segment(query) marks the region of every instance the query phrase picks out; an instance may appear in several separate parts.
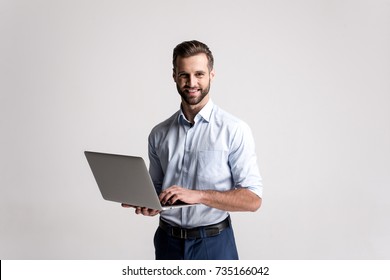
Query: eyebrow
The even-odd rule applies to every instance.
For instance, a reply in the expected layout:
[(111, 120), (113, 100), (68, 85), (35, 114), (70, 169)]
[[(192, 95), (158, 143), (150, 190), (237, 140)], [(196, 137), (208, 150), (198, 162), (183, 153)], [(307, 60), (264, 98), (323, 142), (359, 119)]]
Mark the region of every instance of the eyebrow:
[[(206, 71), (200, 70), (196, 71), (195, 70), (195, 74), (206, 74)], [(185, 71), (181, 71), (177, 73), (179, 75), (184, 74), (188, 75), (189, 73)]]

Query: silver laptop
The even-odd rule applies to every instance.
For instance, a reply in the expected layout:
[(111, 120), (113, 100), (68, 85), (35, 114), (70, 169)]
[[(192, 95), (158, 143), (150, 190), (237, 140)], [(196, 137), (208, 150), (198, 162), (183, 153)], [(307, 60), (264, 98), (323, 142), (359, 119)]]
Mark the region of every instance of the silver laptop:
[(192, 206), (196, 204), (177, 203), (173, 205), (162, 205), (160, 202), (152, 181), (144, 161), (141, 157), (111, 154), (88, 151), (84, 151), (85, 155), (101, 193), (105, 200), (128, 204), (129, 205), (145, 207), (162, 211), (182, 207)]

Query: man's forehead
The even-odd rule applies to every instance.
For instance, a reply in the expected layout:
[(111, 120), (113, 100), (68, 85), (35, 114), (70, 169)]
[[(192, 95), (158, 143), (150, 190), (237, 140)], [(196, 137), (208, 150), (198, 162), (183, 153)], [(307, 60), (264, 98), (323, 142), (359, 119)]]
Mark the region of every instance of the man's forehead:
[(208, 69), (208, 59), (206, 55), (202, 53), (193, 56), (185, 57), (178, 56), (176, 61), (177, 69), (178, 71), (183, 70), (187, 68), (191, 68), (191, 70), (198, 71), (204, 71)]

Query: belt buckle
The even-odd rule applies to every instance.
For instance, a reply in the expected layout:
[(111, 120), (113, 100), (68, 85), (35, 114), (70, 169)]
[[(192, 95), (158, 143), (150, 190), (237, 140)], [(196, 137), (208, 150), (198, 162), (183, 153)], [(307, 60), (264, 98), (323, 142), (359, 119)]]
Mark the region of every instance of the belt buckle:
[(187, 239), (187, 230), (182, 228), (180, 230), (180, 238), (183, 239)]
[(178, 228), (172, 227), (171, 230), (171, 235), (175, 237), (177, 237), (181, 239), (186, 239), (188, 238), (187, 231), (186, 229), (182, 228)]

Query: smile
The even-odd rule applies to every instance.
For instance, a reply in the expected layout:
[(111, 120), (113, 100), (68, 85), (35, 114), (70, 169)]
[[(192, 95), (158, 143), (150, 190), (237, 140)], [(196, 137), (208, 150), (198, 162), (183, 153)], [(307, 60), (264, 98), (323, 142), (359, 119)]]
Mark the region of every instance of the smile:
[(201, 90), (199, 89), (187, 89), (185, 90), (189, 93), (195, 93)]

